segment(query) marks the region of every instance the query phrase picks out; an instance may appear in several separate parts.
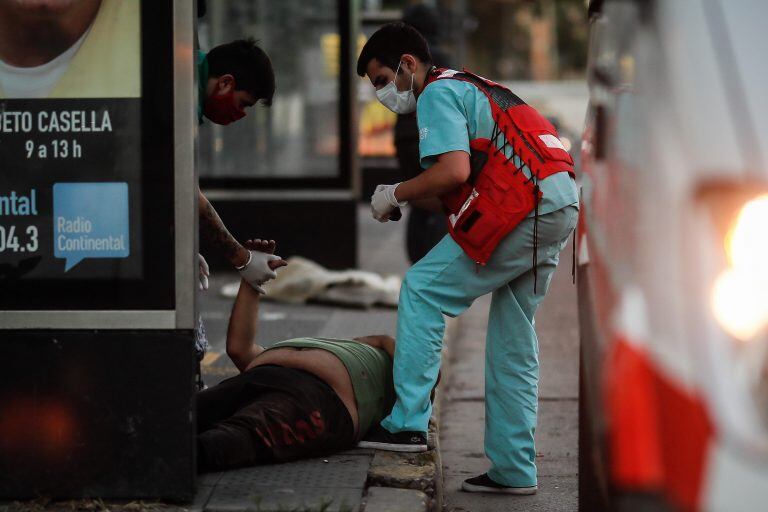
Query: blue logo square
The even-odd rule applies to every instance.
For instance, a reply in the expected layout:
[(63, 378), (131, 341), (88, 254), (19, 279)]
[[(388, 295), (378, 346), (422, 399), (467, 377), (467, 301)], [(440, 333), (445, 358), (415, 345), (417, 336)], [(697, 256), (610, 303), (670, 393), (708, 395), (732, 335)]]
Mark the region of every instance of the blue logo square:
[(66, 259), (65, 273), (86, 258), (127, 258), (130, 254), (128, 184), (123, 182), (111, 183), (54, 183), (53, 191), (54, 254), (56, 258)]

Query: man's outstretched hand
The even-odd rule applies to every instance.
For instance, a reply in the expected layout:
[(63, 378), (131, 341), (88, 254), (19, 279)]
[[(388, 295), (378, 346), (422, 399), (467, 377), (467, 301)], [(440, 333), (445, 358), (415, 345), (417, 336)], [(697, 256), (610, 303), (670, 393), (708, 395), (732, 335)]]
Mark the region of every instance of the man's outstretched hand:
[(249, 252), (249, 260), (243, 269), (239, 270), (241, 277), (253, 287), (258, 293), (263, 294), (265, 293), (261, 285), (277, 276), (275, 270), (289, 264), (285, 260), (274, 254), (277, 243), (273, 240), (251, 239), (246, 241), (243, 245)]

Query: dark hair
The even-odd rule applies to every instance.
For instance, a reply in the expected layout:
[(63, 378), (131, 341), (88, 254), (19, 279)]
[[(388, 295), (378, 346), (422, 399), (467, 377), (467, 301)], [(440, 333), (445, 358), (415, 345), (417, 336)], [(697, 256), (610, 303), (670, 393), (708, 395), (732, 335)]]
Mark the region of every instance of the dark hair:
[(229, 73), (234, 77), (236, 90), (245, 90), (251, 94), (267, 106), (271, 105), (275, 90), (275, 77), (271, 61), (265, 52), (259, 47), (253, 38), (247, 38), (220, 45), (212, 49), (207, 55), (210, 77), (219, 77)]
[(403, 54), (410, 54), (416, 56), (419, 60), (428, 65), (432, 63), (432, 57), (426, 40), (415, 28), (402, 22), (392, 22), (381, 27), (370, 37), (364, 46), (357, 62), (357, 72), (360, 77), (365, 76), (367, 67), (371, 60), (375, 58), (383, 65), (388, 67), (395, 71)]

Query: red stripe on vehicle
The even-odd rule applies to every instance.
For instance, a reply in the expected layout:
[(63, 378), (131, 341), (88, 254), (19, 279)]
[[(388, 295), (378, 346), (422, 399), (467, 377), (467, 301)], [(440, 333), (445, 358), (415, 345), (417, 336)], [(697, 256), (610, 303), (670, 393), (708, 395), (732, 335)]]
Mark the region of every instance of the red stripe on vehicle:
[(661, 451), (666, 472), (667, 489), (674, 503), (681, 505), (686, 510), (697, 510), (701, 503), (703, 482), (709, 453), (710, 444), (714, 436), (714, 429), (705, 405), (699, 397), (687, 393), (672, 381), (657, 373), (657, 393), (660, 411), (659, 418), (661, 422)]
[(684, 510), (699, 510), (709, 446), (715, 432), (703, 402), (660, 372), (644, 350), (619, 337), (610, 347), (605, 369), (605, 393), (611, 473), (614, 484), (620, 489), (664, 492), (670, 501)]
[(610, 346), (605, 365), (605, 399), (609, 438), (610, 467), (613, 481), (618, 487), (639, 490), (655, 490), (661, 488), (663, 483), (663, 459), (659, 451), (660, 446), (653, 372), (645, 355), (624, 340), (619, 339)]

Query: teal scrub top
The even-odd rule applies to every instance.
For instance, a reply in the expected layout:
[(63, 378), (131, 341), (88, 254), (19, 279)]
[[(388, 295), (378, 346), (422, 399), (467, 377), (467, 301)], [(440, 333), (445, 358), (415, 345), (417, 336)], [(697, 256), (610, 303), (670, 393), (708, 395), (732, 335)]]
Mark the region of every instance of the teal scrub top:
[(204, 121), (203, 116), (203, 106), (206, 94), (206, 89), (209, 77), (209, 70), (205, 52), (198, 51), (197, 59), (198, 91), (198, 103), (197, 112), (199, 124), (203, 124)]
[[(494, 124), (488, 97), (473, 84), (457, 80), (444, 79), (431, 83), (420, 95), (417, 102), (417, 116), (419, 131), (419, 144), (421, 165), (425, 170), (436, 163), (438, 155), (458, 150), (470, 153), (470, 141), (476, 138), (491, 138)], [(579, 197), (575, 182), (567, 172), (561, 172), (550, 176), (539, 183), (543, 196), (539, 208), (539, 215), (550, 213), (571, 205), (578, 207)], [(518, 168), (522, 164), (516, 154), (513, 162)], [(527, 165), (523, 165), (523, 172), (530, 178), (530, 171)], [(507, 157), (511, 156), (513, 150), (509, 146), (504, 150)], [(502, 145), (504, 141), (498, 140), (497, 147)]]

